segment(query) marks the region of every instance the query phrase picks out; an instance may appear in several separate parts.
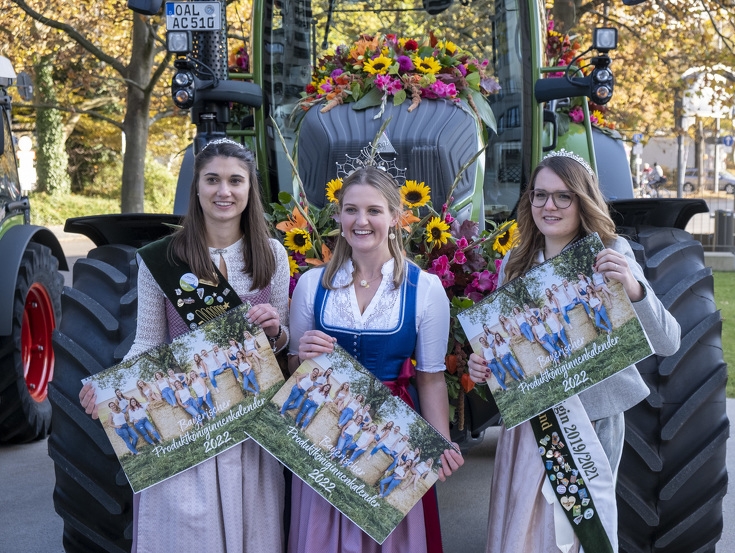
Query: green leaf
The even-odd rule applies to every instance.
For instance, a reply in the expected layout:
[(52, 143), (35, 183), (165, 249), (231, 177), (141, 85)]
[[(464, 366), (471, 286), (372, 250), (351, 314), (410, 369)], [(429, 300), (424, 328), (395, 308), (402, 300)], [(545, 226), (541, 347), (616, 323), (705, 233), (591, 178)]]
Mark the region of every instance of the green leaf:
[(362, 88), (359, 82), (355, 81), (354, 80), (351, 84), (351, 93), (355, 101), (358, 101), (361, 97), (363, 93)]
[(399, 65), (398, 63), (394, 63), (389, 67), (388, 74), (391, 75), (397, 75), (399, 71)]
[(287, 204), (293, 201), (293, 198), (291, 194), (287, 192), (283, 191), (280, 191), (278, 195), (278, 199), (281, 204)]
[(469, 93), (472, 97), (477, 108), (477, 110), (482, 120), (488, 128), (497, 133), (497, 126), (494, 114), (487, 100), (480, 92), (473, 90), (469, 90)]
[(474, 89), (479, 89), (480, 78), (480, 74), (478, 73), (469, 73), (465, 78), (466, 82)]
[(566, 113), (558, 112), (555, 114), (557, 122), (557, 128), (558, 136), (561, 136), (565, 134), (569, 131), (571, 118)]
[(402, 89), (397, 92), (394, 96), (393, 100), (393, 104), (394, 106), (398, 106), (402, 104), (406, 99), (406, 91)]
[(352, 110), (361, 110), (366, 109), (371, 107), (375, 107), (380, 105), (382, 100), (383, 92), (376, 87), (370, 90), (356, 102), (352, 104)]

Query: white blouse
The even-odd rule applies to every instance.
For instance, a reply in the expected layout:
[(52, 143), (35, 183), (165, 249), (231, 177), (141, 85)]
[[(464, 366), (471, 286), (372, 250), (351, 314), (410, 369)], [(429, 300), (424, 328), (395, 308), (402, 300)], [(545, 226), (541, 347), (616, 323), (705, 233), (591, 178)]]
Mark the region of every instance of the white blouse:
[[(391, 329), (398, 325), (400, 314), (400, 289), (394, 288), (393, 281), (394, 262), (392, 258), (382, 266), (382, 279), (374, 297), (363, 313), (360, 312), (353, 284), (346, 286), (352, 280), (353, 266), (350, 259), (338, 270), (334, 280), (336, 286), (344, 286), (330, 292), (325, 306), (324, 321), (327, 325), (357, 329)], [(426, 372), (437, 372), (445, 370), (445, 359), (450, 319), (449, 302), (440, 280), (436, 275), (421, 271), (417, 285), (416, 308), (416, 323), (417, 340), (415, 353), (417, 362), (416, 369)], [(291, 303), (291, 331), (294, 338), (290, 343), (290, 354), (298, 354), (298, 340), (306, 331), (315, 329), (314, 301), (323, 270), (310, 270), (302, 275), (294, 291)]]
[[(139, 256), (138, 287), (138, 313), (135, 340), (125, 359), (127, 360), (167, 341), (168, 337), (168, 326), (165, 308), (165, 295), (140, 257)], [(289, 330), (288, 291), (290, 274), (287, 253), (278, 240), (268, 239), (276, 260), (276, 270), (272, 278), (269, 302), (278, 312), (283, 331), (288, 335)], [(252, 277), (244, 272), (243, 243), (239, 239), (237, 242), (224, 249), (223, 257), (227, 267), (228, 281), (236, 293), (243, 295), (251, 293)], [(215, 248), (209, 248), (210, 258), (219, 267), (220, 254), (215, 252)]]

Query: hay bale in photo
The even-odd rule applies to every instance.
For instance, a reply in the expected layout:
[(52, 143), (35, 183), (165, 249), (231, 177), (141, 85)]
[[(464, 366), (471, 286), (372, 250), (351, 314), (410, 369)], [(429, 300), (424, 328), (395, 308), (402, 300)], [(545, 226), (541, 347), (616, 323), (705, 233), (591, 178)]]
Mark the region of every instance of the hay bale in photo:
[[(128, 448), (123, 438), (118, 435), (114, 427), (108, 424), (107, 420), (102, 421), (103, 428), (109, 439), (114, 451), (119, 458), (125, 455), (132, 455), (132, 452)], [(145, 441), (136, 431), (130, 423), (129, 426), (138, 438), (138, 442), (136, 448), (139, 452), (143, 445), (149, 445)]]
[(416, 490), (412, 484), (404, 489), (404, 482), (409, 479), (411, 475), (402, 482), (384, 499), (395, 508), (405, 514), (413, 507), (438, 479), (438, 474), (431, 470), (428, 474), (425, 479), (418, 479)]
[(220, 405), (228, 405), (223, 410), (225, 411), (241, 402), (245, 397), (242, 390), (242, 385), (237, 380), (230, 369), (226, 369), (225, 372), (215, 377), (218, 385), (219, 392), (218, 394), (208, 380), (207, 385), (211, 393), (215, 406)]
[(361, 479), (367, 484), (371, 486), (376, 486), (381, 479), (385, 477), (385, 472), (389, 466), (393, 463), (393, 458), (381, 450), (371, 457), (372, 446), (364, 454), (359, 457), (352, 470)]
[[(511, 350), (527, 378), (535, 374), (540, 373), (547, 365), (542, 366), (539, 362), (539, 358), (544, 359), (549, 356), (549, 352), (536, 342), (530, 342), (523, 336), (513, 336), (510, 341)], [(506, 370), (506, 385), (514, 380)]]
[(329, 446), (324, 445), (320, 446), (326, 451), (331, 447), (336, 445), (340, 432), (338, 425), (339, 411), (334, 404), (330, 402), (323, 405), (321, 409), (318, 411), (304, 431), (307, 437), (315, 444), (320, 444), (325, 437), (329, 438), (330, 442)]
[(261, 354), (264, 358), (257, 363), (253, 363), (257, 382), (261, 393), (275, 385), (283, 382), (283, 376), (277, 361), (273, 355), (269, 348), (264, 348), (269, 350), (270, 354), (266, 351)]
[(567, 313), (573, 328), (571, 328), (564, 322), (567, 338), (573, 346), (573, 351), (583, 348), (586, 344), (596, 339), (599, 335), (596, 327), (594, 323), (594, 318), (590, 318), (582, 305), (577, 305)]
[(149, 414), (149, 419), (154, 425), (158, 431), (163, 441), (166, 441), (184, 434), (190, 427), (185, 425), (183, 432), (179, 422), (182, 421), (187, 425), (192, 418), (185, 410), (178, 406), (171, 406), (165, 400), (150, 402), (147, 410)]
[(618, 296), (613, 298), (612, 306), (603, 293), (598, 293), (603, 302), (610, 320), (614, 329), (621, 327), (629, 320), (635, 316), (635, 312), (632, 304), (625, 300), (627, 296), (622, 285), (617, 281), (612, 281), (616, 284), (611, 283), (607, 285), (611, 292), (618, 294)]

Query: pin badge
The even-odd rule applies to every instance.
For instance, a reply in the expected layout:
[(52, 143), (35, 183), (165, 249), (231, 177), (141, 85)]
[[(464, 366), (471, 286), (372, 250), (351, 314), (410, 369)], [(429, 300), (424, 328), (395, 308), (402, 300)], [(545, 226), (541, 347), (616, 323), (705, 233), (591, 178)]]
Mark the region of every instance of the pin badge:
[(585, 519), (589, 519), (593, 517), (594, 513), (593, 509), (591, 508), (589, 508), (584, 511), (584, 515), (583, 515)]
[(198, 278), (192, 273), (185, 273), (180, 279), (179, 283), (181, 288), (185, 291), (190, 292), (194, 290), (198, 286), (199, 282)]

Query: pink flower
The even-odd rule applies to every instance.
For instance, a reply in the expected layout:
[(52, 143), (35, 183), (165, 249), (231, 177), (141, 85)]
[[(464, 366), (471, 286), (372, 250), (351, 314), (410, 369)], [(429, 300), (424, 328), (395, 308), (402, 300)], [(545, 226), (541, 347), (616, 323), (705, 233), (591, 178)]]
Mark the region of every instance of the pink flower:
[(432, 273), (442, 277), (449, 271), (449, 261), (446, 255), (442, 255), (436, 259), (432, 262), (432, 266), (428, 270), (429, 273)]
[(464, 64), (459, 64), (461, 65), (456, 66), (457, 69), (464, 78), (467, 74), (467, 70)]
[(575, 106), (569, 113), (569, 115), (573, 122), (578, 123), (582, 122), (584, 118), (583, 109), (579, 106)]
[(445, 223), (450, 224), (455, 220), (451, 215), (450, 213), (446, 213), (445, 218)]
[(431, 85), (431, 90), (437, 96), (441, 98), (453, 97), (457, 95), (456, 87), (455, 87), (454, 83), (447, 84), (440, 80), (438, 80)]
[(332, 79), (336, 79), (339, 75), (343, 74), (345, 72), (341, 69), (337, 68), (338, 69), (333, 70), (330, 76)]
[(467, 259), (465, 255), (461, 250), (457, 250), (455, 253), (454, 257), (452, 262), (461, 265), (467, 262)]
[(465, 236), (463, 236), (456, 242), (456, 246), (458, 249), (462, 249), (467, 248), (469, 244), (468, 241)]
[(474, 279), (471, 284), (479, 291), (493, 291), (497, 286), (497, 273), (492, 273), (486, 269), (481, 272), (473, 273)]
[(398, 79), (394, 79), (390, 81), (390, 82), (386, 87), (385, 91), (389, 94), (394, 95), (403, 88), (401, 81)]
[(474, 302), (477, 303), (483, 299), (483, 295), (474, 287), (472, 283), (469, 283), (466, 287), (463, 294)]
[(390, 76), (386, 74), (380, 74), (375, 77), (374, 82), (375, 86), (381, 90), (385, 91), (387, 86), (389, 86), (392, 80)]
[(444, 275), (440, 276), (441, 282), (444, 288), (449, 288), (453, 286), (455, 281), (455, 276), (451, 271), (447, 271)]

